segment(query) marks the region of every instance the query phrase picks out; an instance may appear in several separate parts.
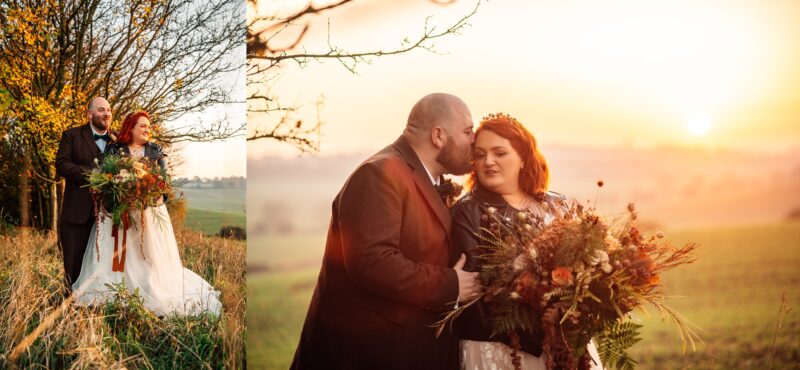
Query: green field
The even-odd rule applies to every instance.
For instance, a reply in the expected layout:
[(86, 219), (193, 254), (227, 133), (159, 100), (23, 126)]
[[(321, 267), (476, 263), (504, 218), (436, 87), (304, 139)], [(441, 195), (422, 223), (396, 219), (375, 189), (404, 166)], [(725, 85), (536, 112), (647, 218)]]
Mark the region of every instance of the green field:
[(244, 214), (246, 195), (246, 189), (242, 188), (176, 188), (176, 191), (183, 193), (187, 200), (188, 204), (188, 208), (230, 213)]
[(220, 212), (190, 208), (187, 211), (184, 225), (193, 230), (199, 231), (207, 235), (212, 234), (217, 234), (223, 225), (228, 225), (246, 227), (246, 219), (244, 213)]
[[(698, 344), (697, 351), (681, 355), (681, 341), (673, 327), (662, 320), (655, 311), (637, 313), (644, 325), (642, 340), (632, 351), (632, 355), (639, 360), (641, 369), (727, 369), (732, 368), (767, 369), (782, 293), (785, 287), (792, 310), (785, 316), (775, 344), (775, 369), (800, 369), (800, 245), (800, 223), (783, 224), (697, 230), (668, 233), (670, 240), (676, 244), (691, 240), (702, 244), (697, 252), (698, 262), (669, 273), (663, 278), (669, 294), (675, 296), (669, 303), (702, 328), (700, 334), (705, 342)], [(250, 243), (247, 262), (279, 266), (307, 266), (293, 269), (276, 269), (272, 272), (248, 275), (247, 346), (249, 366), (261, 369), (286, 369), (290, 365), (319, 268), (300, 263), (301, 251), (307, 251), (306, 260), (319, 261), (322, 246), (309, 244), (322, 242), (319, 237), (306, 237), (293, 240), (284, 237)], [(291, 261), (277, 258), (283, 253), (292, 254)]]
[(177, 188), (178, 193), (182, 192), (187, 202), (187, 211), (184, 225), (189, 228), (207, 234), (217, 234), (222, 226), (227, 225), (246, 227), (245, 204), (246, 191), (242, 188), (210, 188), (206, 189), (188, 188)]

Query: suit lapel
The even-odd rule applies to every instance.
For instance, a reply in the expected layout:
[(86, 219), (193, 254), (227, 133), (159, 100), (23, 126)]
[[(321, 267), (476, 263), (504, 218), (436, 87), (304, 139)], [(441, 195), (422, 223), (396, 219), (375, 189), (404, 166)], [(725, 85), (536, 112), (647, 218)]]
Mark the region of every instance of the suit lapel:
[(449, 211), (442, 201), (439, 195), (431, 181), (422, 163), (405, 138), (401, 136), (393, 145), (412, 169), (413, 179), (418, 191), (421, 193), (428, 204), (433, 210), (446, 232), (449, 244), (452, 245), (450, 241), (451, 219)]
[(92, 157), (97, 158), (100, 156), (99, 148), (96, 143), (93, 139), (93, 133), (89, 123), (88, 123), (82, 127), (81, 131), (81, 135), (85, 142), (88, 146), (92, 154)]

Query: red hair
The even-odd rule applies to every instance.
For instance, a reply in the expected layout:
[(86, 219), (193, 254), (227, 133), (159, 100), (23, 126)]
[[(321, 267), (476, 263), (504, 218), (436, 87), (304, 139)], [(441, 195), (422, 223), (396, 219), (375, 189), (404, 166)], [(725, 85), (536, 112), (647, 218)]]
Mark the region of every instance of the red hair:
[(133, 140), (132, 136), (131, 131), (136, 125), (140, 117), (144, 117), (150, 120), (150, 117), (148, 113), (144, 111), (140, 111), (128, 115), (124, 120), (118, 136), (117, 138), (117, 142), (125, 144), (130, 144)]
[[(519, 186), (524, 193), (534, 195), (546, 191), (549, 183), (549, 170), (544, 157), (538, 150), (535, 138), (523, 125), (514, 118), (504, 113), (489, 114), (482, 119), (475, 133), (475, 137), (485, 130), (491, 131), (508, 140), (524, 164), (524, 168), (520, 171), (519, 180)], [(479, 180), (473, 164), (473, 169), (466, 181), (465, 185), (467, 189), (472, 189)]]

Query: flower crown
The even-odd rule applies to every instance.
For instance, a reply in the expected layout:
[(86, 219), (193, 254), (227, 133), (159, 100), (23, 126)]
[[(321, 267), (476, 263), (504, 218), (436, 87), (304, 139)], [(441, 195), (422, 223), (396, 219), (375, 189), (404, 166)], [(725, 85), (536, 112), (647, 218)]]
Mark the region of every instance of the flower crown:
[(481, 123), (488, 121), (496, 120), (500, 120), (507, 121), (511, 123), (519, 129), (525, 129), (523, 125), (515, 118), (508, 114), (500, 112), (496, 113), (492, 113), (485, 116), (481, 119)]

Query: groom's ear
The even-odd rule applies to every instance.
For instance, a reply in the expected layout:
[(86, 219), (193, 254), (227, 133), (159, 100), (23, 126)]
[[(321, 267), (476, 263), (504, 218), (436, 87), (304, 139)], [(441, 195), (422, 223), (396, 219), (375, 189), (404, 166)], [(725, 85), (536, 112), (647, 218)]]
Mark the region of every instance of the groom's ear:
[(447, 134), (444, 129), (440, 126), (434, 126), (431, 130), (430, 135), (431, 133), (431, 140), (434, 146), (438, 148), (438, 149), (442, 149), (445, 145), (447, 140)]

